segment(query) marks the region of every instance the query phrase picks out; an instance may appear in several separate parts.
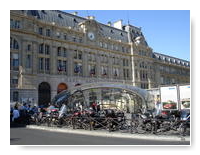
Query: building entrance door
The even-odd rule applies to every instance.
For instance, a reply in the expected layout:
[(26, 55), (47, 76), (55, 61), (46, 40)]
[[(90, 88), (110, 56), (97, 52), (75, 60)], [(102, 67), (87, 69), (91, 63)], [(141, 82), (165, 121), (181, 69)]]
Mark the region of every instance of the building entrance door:
[(49, 102), (50, 104), (51, 96), (51, 90), (50, 86), (47, 82), (43, 82), (41, 83), (40, 84), (38, 90), (38, 105), (42, 105), (47, 106), (48, 104)]

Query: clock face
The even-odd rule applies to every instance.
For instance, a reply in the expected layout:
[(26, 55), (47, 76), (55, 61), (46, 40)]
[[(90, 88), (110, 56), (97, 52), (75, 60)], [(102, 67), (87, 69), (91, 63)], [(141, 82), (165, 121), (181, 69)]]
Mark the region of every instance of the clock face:
[(93, 32), (88, 32), (88, 37), (90, 40), (94, 40), (95, 38), (95, 36)]

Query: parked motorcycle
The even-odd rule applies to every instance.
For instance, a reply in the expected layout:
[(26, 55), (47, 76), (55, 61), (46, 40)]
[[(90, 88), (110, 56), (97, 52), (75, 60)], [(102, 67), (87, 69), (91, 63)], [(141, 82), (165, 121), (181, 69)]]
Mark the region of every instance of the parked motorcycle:
[(185, 136), (188, 128), (190, 128), (190, 110), (186, 109), (184, 110), (182, 110), (181, 113), (180, 121), (179, 130), (180, 135)]
[(152, 132), (155, 125), (153, 124), (152, 120), (153, 116), (151, 112), (149, 111), (148, 111), (144, 113), (140, 110), (139, 109), (135, 115), (134, 113), (132, 117), (133, 121), (132, 122), (133, 130), (135, 130), (135, 132), (140, 133)]

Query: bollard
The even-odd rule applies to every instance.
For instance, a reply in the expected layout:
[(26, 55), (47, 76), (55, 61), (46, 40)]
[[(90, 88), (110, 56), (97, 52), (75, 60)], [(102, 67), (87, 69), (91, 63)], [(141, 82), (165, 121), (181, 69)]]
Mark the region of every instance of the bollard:
[(72, 124), (74, 130), (75, 128), (75, 121), (73, 117), (72, 119)]
[(91, 119), (92, 118), (88, 118), (90, 119), (89, 124), (90, 122), (90, 131), (93, 130), (93, 123)]
[(133, 121), (132, 119), (130, 123), (131, 127), (131, 134), (133, 134)]

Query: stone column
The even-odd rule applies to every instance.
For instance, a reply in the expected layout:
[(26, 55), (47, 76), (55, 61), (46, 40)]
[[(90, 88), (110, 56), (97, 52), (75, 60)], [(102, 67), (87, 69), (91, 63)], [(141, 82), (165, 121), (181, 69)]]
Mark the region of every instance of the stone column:
[(56, 75), (57, 73), (57, 47), (58, 46), (55, 45), (51, 46), (50, 59), (50, 74)]
[(119, 74), (120, 79), (122, 79), (123, 81), (124, 77), (123, 74), (124, 76), (123, 71), (123, 59), (121, 58), (119, 59), (120, 63), (119, 61), (120, 65)]
[(33, 45), (32, 49), (33, 47), (32, 51), (33, 49), (32, 56), (32, 70), (33, 74), (37, 74), (37, 71), (39, 67), (37, 66), (39, 65), (38, 58), (38, 43), (37, 42), (33, 42), (32, 47)]
[(73, 76), (74, 66), (73, 62), (74, 64), (73, 51), (74, 50), (70, 49), (68, 51), (68, 72), (69, 70), (68, 74), (69, 76)]
[(83, 92), (85, 99), (86, 104), (85, 102), (86, 106), (90, 107), (88, 106), (90, 106), (89, 103), (89, 91), (83, 91)]
[(130, 70), (129, 75), (130, 80), (134, 83), (136, 82), (135, 75), (135, 66), (134, 61), (135, 63), (135, 58), (132, 56), (131, 56), (129, 65), (131, 69), (130, 68), (129, 72)]
[(155, 87), (158, 87), (161, 83), (160, 77), (161, 79), (160, 70), (160, 66), (156, 65), (158, 64), (152, 64), (156, 66), (154, 66), (155, 70), (155, 74), (154, 72), (155, 76)]
[(20, 55), (21, 53), (21, 65), (25, 70), (26, 64), (26, 44), (27, 44), (26, 40), (22, 40), (22, 43), (21, 46), (22, 44), (21, 51)]
[(83, 73), (83, 77), (87, 77), (88, 73), (88, 57), (87, 59), (88, 55), (87, 51), (83, 50), (82, 53), (82, 63)]
[(99, 52), (97, 50), (96, 57), (96, 68), (97, 78), (100, 78), (101, 77), (101, 73), (100, 62), (100, 55), (98, 54)]
[(95, 91), (97, 95), (97, 100), (99, 103), (100, 104), (101, 104), (102, 98), (101, 89), (98, 89)]
[(138, 76), (136, 86), (140, 87), (139, 84), (141, 81), (140, 74), (140, 70), (138, 68), (137, 73), (137, 78)]
[(111, 79), (112, 79), (113, 74), (112, 73), (112, 55), (109, 55), (108, 58), (108, 78)]

